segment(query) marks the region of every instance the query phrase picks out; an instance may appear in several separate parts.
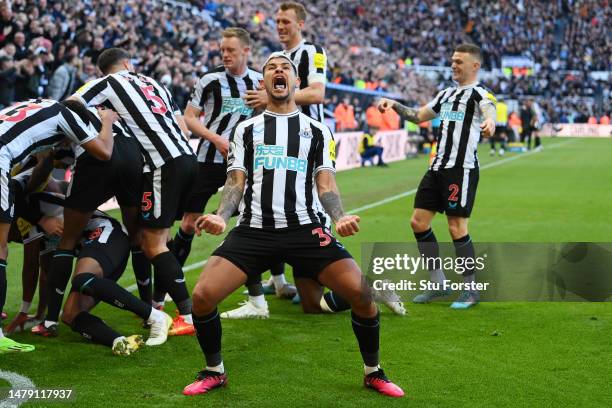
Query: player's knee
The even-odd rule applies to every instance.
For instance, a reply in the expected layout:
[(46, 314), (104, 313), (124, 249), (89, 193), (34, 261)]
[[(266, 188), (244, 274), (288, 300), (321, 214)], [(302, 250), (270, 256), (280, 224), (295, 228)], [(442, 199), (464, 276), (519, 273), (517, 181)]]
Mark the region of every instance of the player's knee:
[(205, 315), (210, 313), (214, 310), (217, 305), (214, 299), (214, 295), (211, 290), (204, 286), (196, 285), (192, 294), (192, 306), (193, 312), (197, 315)]
[(411, 227), (414, 232), (421, 232), (425, 231), (429, 229), (429, 226), (427, 222), (419, 217), (415, 215), (414, 214), (411, 218)]
[(95, 274), (86, 272), (87, 273), (82, 273), (78, 274), (73, 278), (71, 292), (83, 293), (88, 294), (87, 288), (90, 283), (97, 278)]
[(464, 225), (460, 223), (449, 223), (449, 227), (448, 225), (450, 235), (451, 235), (452, 239), (458, 239), (463, 237), (468, 234), (467, 233), (467, 226)]
[(182, 220), (181, 221), (181, 227), (180, 225), (181, 230), (189, 234), (194, 234), (195, 232), (195, 223), (200, 214), (194, 213), (186, 213)]

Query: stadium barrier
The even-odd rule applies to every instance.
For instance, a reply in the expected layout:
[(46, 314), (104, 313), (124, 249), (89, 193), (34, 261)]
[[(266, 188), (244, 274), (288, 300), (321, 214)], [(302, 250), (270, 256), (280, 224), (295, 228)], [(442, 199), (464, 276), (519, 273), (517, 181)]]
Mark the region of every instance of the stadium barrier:
[(558, 137), (612, 137), (612, 125), (574, 124), (545, 124), (539, 132), (539, 136)]
[[(384, 148), (383, 159), (387, 162), (392, 162), (405, 159), (408, 156), (415, 155), (417, 150), (416, 144), (408, 137), (408, 133), (404, 130), (393, 130), (389, 131), (380, 131), (375, 136), (375, 142)], [(363, 136), (363, 132), (340, 132), (335, 134), (336, 150), (336, 169), (339, 171), (355, 168), (361, 166), (361, 157), (359, 153), (359, 146)]]
[[(383, 157), (386, 163), (402, 160), (409, 156), (415, 156), (417, 151), (417, 146), (413, 139), (408, 137), (408, 133), (404, 130), (394, 130), (390, 131), (380, 131), (375, 136), (376, 144), (384, 147)], [(361, 166), (361, 158), (359, 152), (359, 145), (363, 136), (363, 132), (339, 132), (334, 135), (336, 146), (336, 169), (339, 171), (347, 170)], [(114, 197), (101, 206), (99, 210), (106, 211), (118, 208), (118, 204)], [(199, 139), (190, 139), (190, 145), (196, 152)]]

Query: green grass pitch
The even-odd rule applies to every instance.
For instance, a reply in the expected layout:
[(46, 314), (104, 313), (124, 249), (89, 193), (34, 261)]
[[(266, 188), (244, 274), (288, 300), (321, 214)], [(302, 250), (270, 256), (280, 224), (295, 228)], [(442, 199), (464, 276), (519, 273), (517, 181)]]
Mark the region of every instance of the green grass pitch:
[[(477, 407), (506, 406), (594, 407), (609, 406), (612, 399), (612, 308), (609, 303), (485, 303), (467, 311), (449, 310), (447, 302), (425, 305), (408, 305), (408, 316), (399, 318), (382, 307), (381, 356), (386, 373), (406, 391), (406, 398), (394, 401), (362, 388), (362, 365), (347, 313), (335, 315), (303, 315), (300, 307), (270, 296), (270, 320), (223, 322), (224, 359), (229, 376), (229, 387), (198, 397), (183, 397), (180, 392), (202, 366), (204, 360), (194, 337), (171, 338), (161, 347), (145, 349), (127, 358), (115, 357), (104, 347), (88, 343), (62, 325), (58, 339), (39, 339), (25, 332), (12, 336), (18, 341), (37, 345), (34, 353), (0, 355), (0, 370), (11, 371), (28, 377), (40, 388), (73, 388), (77, 396), (72, 405), (93, 407), (124, 406), (346, 406)], [(546, 139), (543, 152), (490, 158), (486, 144), (481, 147), (481, 174), (476, 203), (469, 231), (475, 241), (515, 242), (612, 241), (612, 142), (608, 139)], [(357, 209), (416, 188), (427, 166), (425, 157), (391, 164), (389, 169), (365, 168), (337, 174), (346, 209)], [(356, 212), (362, 217), (360, 234), (342, 241), (358, 259), (360, 243), (378, 241), (414, 241), (409, 224), (414, 194), (407, 194), (402, 198)], [(12, 245), (8, 274), (9, 287), (6, 311), (12, 316), (18, 311), (21, 299), (21, 248)], [(136, 317), (102, 304), (94, 311), (123, 334), (145, 333)], [(221, 238), (197, 237), (188, 265), (206, 259)], [(434, 227), (439, 240), (450, 241), (443, 216), (435, 218)], [(232, 309), (244, 296), (237, 292), (220, 305), (220, 310)], [(185, 274), (191, 287), (195, 282), (200, 268), (193, 268)], [(135, 282), (130, 268), (120, 282), (127, 287)], [(209, 204), (209, 211), (216, 207), (217, 198)], [(0, 388), (9, 385), (0, 380)]]

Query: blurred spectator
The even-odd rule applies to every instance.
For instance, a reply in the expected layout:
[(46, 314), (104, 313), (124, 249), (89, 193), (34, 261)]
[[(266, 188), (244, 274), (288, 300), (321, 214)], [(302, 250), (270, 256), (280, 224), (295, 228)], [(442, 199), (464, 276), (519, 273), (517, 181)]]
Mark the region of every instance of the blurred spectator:
[(50, 80), (47, 90), (47, 96), (52, 99), (57, 100), (62, 100), (72, 94), (77, 88), (78, 77), (81, 73), (82, 63), (78, 55), (68, 55), (65, 62), (54, 72)]
[[(375, 140), (373, 134), (375, 134), (377, 129), (373, 127), (369, 129), (369, 132), (364, 132), (359, 147), (359, 153), (361, 157), (361, 166), (364, 167), (366, 162), (369, 161), (373, 164), (372, 158), (376, 157), (378, 158), (377, 162), (377, 166), (384, 167), (389, 166), (385, 163), (384, 163), (382, 155), (383, 155), (384, 149), (382, 146), (376, 145)], [(368, 133), (371, 132), (372, 134)]]
[(0, 109), (11, 105), (14, 100), (15, 84), (16, 75), (17, 71), (11, 58), (7, 56), (0, 56)]
[(334, 115), (336, 122), (336, 131), (344, 131), (355, 130), (357, 127), (357, 123), (355, 119), (355, 115), (353, 106), (349, 102), (348, 96), (343, 98), (343, 101), (337, 105), (334, 111)]

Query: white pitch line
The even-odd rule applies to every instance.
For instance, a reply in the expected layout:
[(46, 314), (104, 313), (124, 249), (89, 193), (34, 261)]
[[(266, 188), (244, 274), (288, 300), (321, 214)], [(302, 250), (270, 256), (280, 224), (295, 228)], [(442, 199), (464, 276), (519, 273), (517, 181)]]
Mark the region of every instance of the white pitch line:
[[(383, 199), (348, 211), (348, 213), (357, 213), (381, 206), (386, 204), (412, 195), (416, 193), (417, 187), (408, 191), (397, 194)], [(508, 163), (512, 161), (539, 153), (539, 151), (531, 150), (532, 151), (515, 156), (505, 158), (485, 165), (480, 167), (480, 170), (484, 170)], [(206, 264), (207, 260), (203, 260), (184, 267), (182, 271), (187, 272), (199, 268)], [(570, 140), (551, 145), (546, 147), (546, 150), (550, 150), (556, 148), (575, 142), (575, 140)], [(125, 288), (131, 292), (137, 289), (137, 284), (133, 284)]]
[[(0, 370), (0, 379), (7, 381), (10, 385), (11, 389), (16, 390), (32, 390), (36, 388), (35, 384), (29, 378), (14, 372), (8, 371)], [(6, 399), (0, 400), (0, 408), (12, 408), (17, 407), (26, 402), (30, 397), (26, 397), (17, 399), (9, 400), (8, 397)]]
[[(412, 195), (417, 192), (417, 187), (408, 191), (395, 195), (380, 200), (348, 211), (348, 213), (356, 213), (371, 209)], [(480, 170), (484, 170), (504, 164), (521, 158), (528, 157), (534, 154), (541, 153), (532, 149), (531, 151), (515, 156), (505, 158), (485, 165), (480, 167)], [(574, 142), (576, 140), (569, 140), (546, 147), (546, 151), (555, 148)]]

